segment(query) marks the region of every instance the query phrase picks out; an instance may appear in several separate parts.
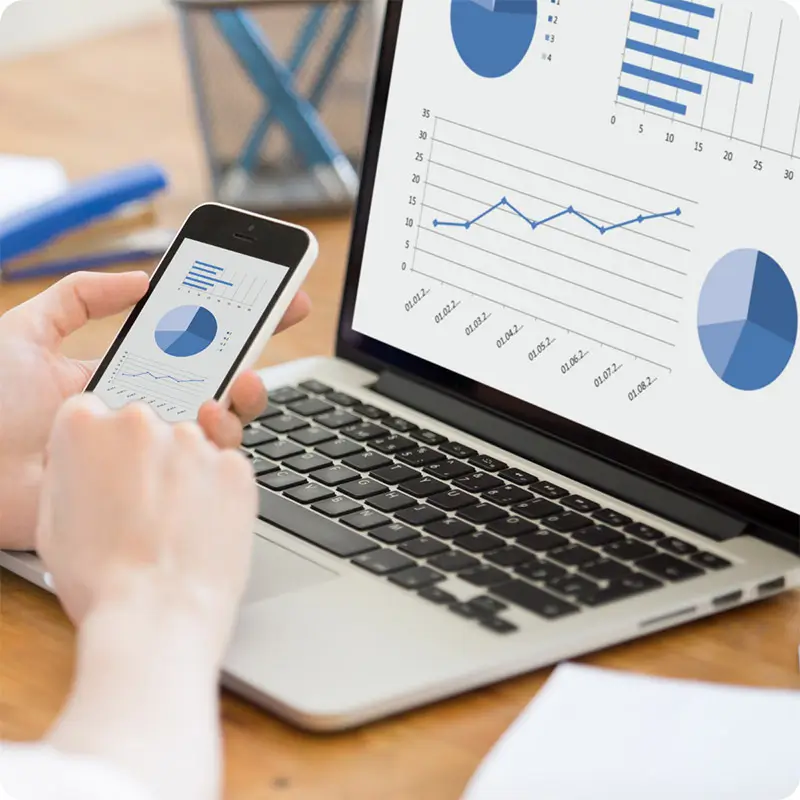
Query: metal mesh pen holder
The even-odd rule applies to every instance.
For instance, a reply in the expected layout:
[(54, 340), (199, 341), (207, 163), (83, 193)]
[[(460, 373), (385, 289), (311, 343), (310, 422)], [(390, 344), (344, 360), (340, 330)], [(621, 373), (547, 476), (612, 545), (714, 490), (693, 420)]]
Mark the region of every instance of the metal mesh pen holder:
[(215, 196), (219, 202), (265, 213), (339, 212), (351, 207), (357, 194), (369, 92), (375, 53), (371, 0), (256, 0), (233, 2), (206, 0), (176, 0)]

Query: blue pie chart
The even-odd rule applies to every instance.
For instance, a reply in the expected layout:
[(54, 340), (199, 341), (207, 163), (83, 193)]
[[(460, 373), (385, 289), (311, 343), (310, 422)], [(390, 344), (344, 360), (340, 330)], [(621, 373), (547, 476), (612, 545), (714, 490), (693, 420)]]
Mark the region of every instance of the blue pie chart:
[(731, 252), (720, 260), (708, 274), (700, 296), (698, 314), (698, 330), (702, 348), (709, 365), (719, 378), (732, 388), (744, 391), (760, 390), (772, 384), (785, 370), (794, 352), (798, 334), (798, 306), (790, 281), (783, 269), (772, 257), (758, 250), (743, 249)]
[(211, 346), (216, 337), (218, 330), (217, 320), (209, 310), (200, 306), (183, 306), (172, 310), (163, 317), (156, 328), (155, 337), (158, 347), (168, 355), (179, 358), (187, 358), (201, 353)]
[(451, 30), (456, 49), (467, 67), (476, 74), (485, 78), (497, 78), (508, 74), (520, 64), (530, 49), (536, 28), (537, 16), (537, 0), (451, 0)]

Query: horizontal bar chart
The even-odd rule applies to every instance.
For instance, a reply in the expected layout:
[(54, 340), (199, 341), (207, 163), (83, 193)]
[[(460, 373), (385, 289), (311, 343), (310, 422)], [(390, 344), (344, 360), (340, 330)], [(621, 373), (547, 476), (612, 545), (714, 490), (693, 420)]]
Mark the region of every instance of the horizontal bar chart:
[(660, 18), (647, 15), (636, 12), (630, 13), (630, 21), (633, 23), (682, 36), (691, 39), (698, 40), (700, 35), (700, 29), (668, 21)]
[(752, 84), (756, 77), (751, 73), (703, 59), (698, 58), (681, 52), (674, 51), (644, 42), (629, 38), (626, 42), (626, 49), (638, 52), (668, 61), (684, 65), (713, 74), (739, 81), (743, 83)]
[(648, 0), (656, 4), (687, 12), (711, 19), (715, 17), (717, 9), (688, 0)]
[(698, 83), (626, 62), (622, 64), (622, 72), (637, 77), (699, 95), (702, 94), (703, 86)]
[(646, 93), (621, 86), (618, 91), (618, 96), (630, 100), (638, 102), (681, 115), (685, 116), (687, 112), (687, 106), (683, 104)]

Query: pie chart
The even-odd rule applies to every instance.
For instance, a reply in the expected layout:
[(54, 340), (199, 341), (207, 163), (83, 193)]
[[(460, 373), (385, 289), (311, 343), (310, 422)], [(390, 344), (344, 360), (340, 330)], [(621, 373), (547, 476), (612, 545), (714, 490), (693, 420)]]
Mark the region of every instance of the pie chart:
[(156, 328), (155, 339), (159, 348), (168, 355), (179, 358), (191, 357), (204, 351), (213, 343), (218, 331), (218, 323), (213, 314), (202, 306), (183, 306), (172, 310), (163, 317)]
[(530, 48), (535, 33), (537, 18), (537, 0), (451, 0), (451, 29), (456, 48), (466, 66), (474, 73), (485, 78), (497, 78), (508, 74), (520, 64)]
[(707, 277), (700, 296), (698, 315), (698, 330), (702, 348), (709, 365), (719, 378), (732, 388), (744, 391), (760, 390), (770, 385), (783, 373), (793, 354), (798, 334), (798, 307), (790, 281), (782, 268), (772, 257), (761, 251), (745, 249), (731, 252), (714, 266)]

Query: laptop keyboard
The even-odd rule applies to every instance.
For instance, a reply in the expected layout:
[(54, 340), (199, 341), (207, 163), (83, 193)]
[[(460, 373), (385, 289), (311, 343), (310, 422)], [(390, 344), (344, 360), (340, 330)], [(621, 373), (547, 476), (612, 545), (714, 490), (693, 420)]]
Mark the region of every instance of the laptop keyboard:
[[(512, 605), (550, 621), (732, 566), (730, 562), (523, 470), (398, 417), (314, 380), (293, 387), (284, 387), (270, 393), (270, 410), (245, 430), (243, 444), (262, 492), (260, 518), (397, 586), (498, 634), (512, 634), (518, 628), (502, 615)], [(454, 575), (475, 587), (480, 596), (463, 603), (438, 585)]]

